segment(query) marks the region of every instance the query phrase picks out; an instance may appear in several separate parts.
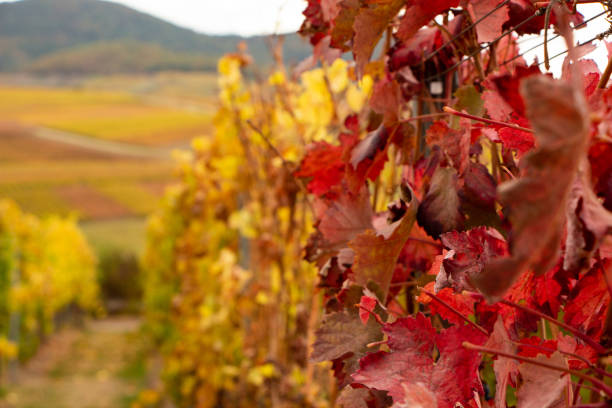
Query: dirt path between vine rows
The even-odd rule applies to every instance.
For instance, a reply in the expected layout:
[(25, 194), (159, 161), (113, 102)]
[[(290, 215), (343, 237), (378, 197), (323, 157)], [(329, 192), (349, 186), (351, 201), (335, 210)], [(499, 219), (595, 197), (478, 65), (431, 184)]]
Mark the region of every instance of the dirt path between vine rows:
[(128, 408), (135, 397), (147, 384), (148, 361), (145, 341), (140, 332), (140, 320), (135, 317), (113, 317), (89, 322), (82, 329), (68, 328), (62, 330), (50, 338), (28, 364), (19, 371), (16, 383), (7, 387), (6, 394), (0, 404), (4, 408)]

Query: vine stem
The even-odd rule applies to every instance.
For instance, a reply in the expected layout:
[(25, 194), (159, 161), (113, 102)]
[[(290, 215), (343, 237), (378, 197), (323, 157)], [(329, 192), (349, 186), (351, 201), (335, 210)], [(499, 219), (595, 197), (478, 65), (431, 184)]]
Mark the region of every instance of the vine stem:
[[(416, 109), (417, 111), (414, 120), (416, 120), (416, 143), (414, 151), (414, 157), (413, 159), (415, 163), (418, 161), (421, 155), (422, 141), (423, 136), (422, 134), (421, 123), (422, 125), (421, 119), (426, 115), (423, 115), (423, 101), (419, 100), (416, 103)], [(424, 95), (422, 90), (418, 97), (423, 97)]]
[(492, 176), (496, 183), (499, 183), (500, 171), (499, 172), (500, 162), (498, 148), (496, 143), (492, 141), (489, 141), (490, 152), (492, 160)]
[(291, 171), (289, 164), (280, 152), (274, 145), (266, 135), (250, 120), (246, 120), (246, 122), (253, 131), (259, 135), (269, 148), (281, 161), (284, 166), (290, 171)]
[(548, 321), (570, 332), (582, 340), (600, 354), (605, 354), (606, 350), (603, 346), (593, 340), (585, 334), (573, 327), (559, 321), (550, 316), (549, 316), (534, 309), (517, 304), (507, 300), (503, 299), (499, 302), (501, 303), (535, 315)]
[(611, 56), (603, 73), (598, 83), (597, 88), (601, 89), (605, 88), (609, 80), (612, 73), (612, 56)]
[[(436, 119), (440, 117), (448, 116), (448, 113), (442, 113), (435, 113), (418, 115), (407, 118), (406, 121), (418, 121), (423, 120)], [(425, 99), (421, 98), (419, 98), (423, 100)]]
[(546, 7), (544, 33), (544, 60), (546, 71), (550, 70), (550, 62), (548, 48), (548, 33), (550, 17), (551, 12), (556, 0), (551, 0)]
[(598, 374), (606, 376), (612, 379), (612, 373), (609, 373), (596, 366), (587, 359), (577, 354), (573, 353), (541, 346), (516, 342), (513, 341), (514, 344), (521, 347), (526, 347), (547, 352), (553, 352), (557, 351), (567, 356), (575, 359), (581, 361), (589, 367), (589, 369)]
[(489, 335), (486, 329), (476, 323), (471, 321), (452, 306), (448, 304), (448, 303), (441, 299), (436, 295), (424, 289), (421, 289), (423, 293), (424, 293), (430, 297), (434, 300), (438, 302), (448, 309), (453, 313), (484, 334)]
[[(316, 328), (318, 324), (320, 305), (319, 297), (314, 295), (310, 298), (310, 312), (307, 324), (307, 328), (308, 354), (312, 353), (314, 344), (316, 337)], [(315, 366), (309, 358), (307, 361), (304, 386), (308, 400), (314, 402), (316, 392), (314, 386)]]
[(418, 283), (415, 281), (402, 281), (404, 282), (400, 282), (392, 283), (388, 286), (393, 287), (398, 287), (402, 286), (411, 287), (417, 286)]
[(421, 243), (433, 246), (437, 248), (442, 249), (443, 247), (444, 246), (436, 242), (420, 238), (412, 237), (408, 237), (407, 240)]
[(506, 166), (502, 165), (500, 165), (500, 169), (503, 170), (506, 175), (508, 175), (511, 180), (516, 179), (516, 177)]
[(514, 124), (485, 118), (458, 111), (446, 105), (443, 109), (445, 113), (451, 114), (457, 116), (466, 118), (481, 122), (498, 126), (511, 128), (522, 131), (530, 133), (535, 133), (532, 129), (527, 128)]
[[(291, 174), (293, 173), (291, 166), (280, 152), (263, 132), (262, 130), (257, 127), (254, 123), (249, 120), (245, 121), (253, 131), (261, 137), (271, 151), (280, 159), (283, 166), (288, 173)], [(310, 193), (308, 191), (302, 180), (298, 178), (294, 178), (296, 184), (301, 191), (305, 197), (305, 201), (311, 212), (314, 214), (314, 208), (312, 204), (308, 198)]]
[(370, 343), (367, 344), (366, 347), (371, 348), (379, 346), (387, 343), (387, 340), (381, 340), (379, 341), (378, 341)]
[(578, 403), (578, 399), (580, 396), (580, 390), (584, 385), (584, 379), (579, 379), (578, 383), (575, 384), (576, 387), (574, 391), (574, 395), (572, 401), (572, 406), (577, 404)]
[(469, 342), (463, 342), (462, 345), (464, 348), (484, 353), (510, 358), (515, 360), (549, 369), (566, 373), (588, 381), (597, 387), (609, 396), (612, 396), (612, 389), (602, 381), (596, 378), (587, 375), (582, 372), (559, 366), (540, 361), (535, 359), (504, 352), (502, 351), (476, 345)]
[(580, 379), (578, 383), (574, 382), (572, 382), (572, 386), (573, 385), (577, 388), (583, 388), (588, 390), (597, 392), (601, 392), (600, 390), (593, 387), (592, 386), (584, 385), (584, 379)]

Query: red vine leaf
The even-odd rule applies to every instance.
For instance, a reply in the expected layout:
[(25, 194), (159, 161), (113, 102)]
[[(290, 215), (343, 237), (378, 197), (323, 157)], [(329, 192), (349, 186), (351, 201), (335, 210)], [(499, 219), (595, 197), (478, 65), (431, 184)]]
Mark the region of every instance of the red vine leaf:
[(392, 323), (386, 325), (383, 329), (384, 333), (388, 335), (389, 339), (387, 343), (390, 348), (397, 351), (402, 350), (412, 350), (422, 354), (429, 355), (433, 352), (434, 343), (433, 340), (436, 336), (436, 332), (432, 325), (430, 320), (420, 313), (415, 317), (399, 319)]
[(383, 168), (387, 158), (387, 147), (389, 139), (389, 133), (385, 127), (383, 125), (375, 131), (371, 132), (362, 140), (357, 143), (352, 149), (350, 153), (350, 161), (347, 165), (346, 177), (349, 188), (352, 192), (356, 192), (364, 186), (366, 179), (375, 180)]
[(586, 334), (595, 339), (599, 339), (603, 330), (604, 317), (610, 300), (610, 296), (607, 284), (603, 274), (603, 268), (610, 267), (611, 261), (607, 259), (600, 263), (597, 263), (579, 280), (577, 284), (572, 290), (566, 306), (564, 318), (565, 322), (572, 326), (583, 330)]
[[(509, 381), (514, 380), (518, 371), (518, 364), (515, 360), (498, 355), (493, 363), (493, 367), (496, 379), (495, 406), (499, 408), (506, 407), (506, 398), (507, 388)], [(511, 354), (515, 354), (516, 348), (509, 337), (502, 318), (498, 316), (493, 332), (484, 346), (491, 349), (499, 350)]]
[[(533, 65), (529, 67), (517, 66), (514, 74), (500, 74), (489, 77), (487, 81), (491, 88), (495, 89), (503, 100), (509, 105), (518, 116), (525, 117), (525, 101), (521, 95), (521, 91), (520, 86), (523, 79), (542, 73), (537, 65)], [(490, 94), (488, 98), (492, 98)]]
[(437, 239), (441, 234), (449, 231), (461, 229), (464, 222), (464, 218), (460, 211), (460, 201), (458, 193), (457, 176), (455, 169), (448, 167), (438, 167), (433, 175), (430, 187), (418, 209), (417, 220), (420, 226), (422, 226), (429, 235)]
[(368, 405), (366, 401), (370, 394), (370, 390), (366, 388), (353, 388), (347, 385), (342, 391), (339, 396), (337, 401), (337, 405), (341, 408), (368, 408)]
[(366, 388), (353, 388), (348, 386), (343, 389), (338, 398), (337, 405), (341, 408), (384, 408), (390, 405), (390, 399), (384, 393)]
[(432, 384), (438, 396), (438, 408), (456, 407), (456, 403), (460, 402), (465, 405), (473, 398), (475, 392), (483, 393), (482, 385), (478, 373), (481, 357), (478, 353), (465, 349), (462, 345), (464, 341), (473, 342), (480, 345), (486, 341), (486, 335), (471, 326), (454, 326), (439, 333), (436, 340), (440, 357), (436, 362), (432, 377)]
[(459, 0), (433, 0), (427, 1), (409, 0), (405, 14), (400, 23), (397, 35), (401, 40), (406, 41), (413, 37), (421, 27), (429, 23), (437, 15), (452, 7), (456, 7), (459, 3)]
[(398, 120), (400, 109), (403, 102), (402, 99), (401, 90), (397, 82), (387, 76), (385, 76), (375, 84), (370, 101), (370, 107), (377, 113), (383, 115), (384, 124), (388, 126), (395, 124)]
[(409, 407), (432, 408), (437, 408), (437, 399), (434, 393), (425, 386), (425, 385), (418, 383), (414, 384), (404, 385), (404, 390), (403, 403), (400, 405), (396, 405), (399, 407)]
[[(517, 394), (517, 406), (524, 408), (549, 408), (563, 406), (570, 402), (565, 399), (566, 389), (571, 383), (571, 377), (560, 372), (546, 368), (530, 364), (523, 363), (519, 366), (519, 370), (522, 380), (522, 384), (519, 388)], [(569, 369), (567, 361), (560, 352), (555, 352), (550, 358), (543, 355), (538, 355), (535, 359), (541, 362), (558, 366)]]
[(332, 245), (343, 246), (349, 241), (365, 230), (373, 228), (372, 223), (373, 212), (372, 211), (368, 193), (366, 189), (361, 189), (357, 194), (353, 194), (347, 191), (342, 191), (334, 195), (322, 198), (315, 202), (315, 210), (320, 220), (318, 227), (324, 238)]
[[(594, 185), (598, 185), (610, 183), (609, 179), (612, 174), (612, 160), (609, 159), (612, 157), (612, 143), (600, 141), (591, 144), (588, 152), (592, 180)], [(609, 137), (610, 135), (607, 124), (605, 131)], [(602, 126), (601, 124), (593, 123), (598, 126)]]
[(326, 21), (333, 21), (336, 17), (340, 11), (340, 4), (341, 0), (320, 0), (322, 13)]
[(307, 188), (310, 193), (317, 195), (323, 195), (329, 192), (332, 187), (340, 183), (344, 173), (344, 164), (342, 160), (342, 146), (333, 146), (325, 142), (318, 142), (311, 145), (308, 150), (298, 169), (294, 174), (297, 177), (306, 178), (310, 178)]
[[(539, 354), (543, 354), (547, 357), (551, 357), (553, 353), (557, 350), (558, 344), (556, 340), (544, 340), (537, 336), (531, 336), (533, 337), (525, 338), (521, 339), (518, 350), (518, 355), (526, 357), (535, 357)], [(569, 352), (573, 352), (575, 350), (566, 350)]]
[[(493, 42), (502, 34), (502, 26), (508, 19), (509, 15), (508, 6), (503, 6), (489, 15), (480, 23), (476, 25), (476, 30), (478, 42)], [(499, 0), (473, 0), (468, 3), (468, 9), (473, 21), (476, 21), (483, 17), (494, 10), (500, 2)]]
[(568, 226), (565, 245), (564, 270), (574, 270), (586, 264), (590, 258), (591, 254), (597, 249), (604, 236), (612, 231), (612, 213), (605, 209), (588, 185), (588, 181), (581, 175), (576, 180), (571, 191), (567, 211)]
[(537, 289), (535, 292), (535, 300), (542, 310), (550, 310), (552, 316), (556, 316), (560, 310), (561, 298), (561, 286), (557, 280), (555, 280), (555, 274), (558, 270), (558, 268), (554, 268), (543, 275), (534, 278), (534, 285)]
[(312, 45), (317, 45), (326, 35), (329, 28), (329, 21), (327, 21), (324, 15), (321, 0), (309, 0), (306, 8), (303, 12), (305, 19), (301, 26), (299, 31), (301, 35), (308, 36), (310, 37), (310, 41)]
[(467, 220), (465, 224), (466, 228), (485, 225), (497, 227), (501, 224), (495, 205), (497, 193), (497, 187), (496, 182), (485, 166), (479, 163), (469, 162), (466, 172), (463, 175), (463, 186), (458, 192), (461, 199), (461, 209)]
[[(475, 301), (473, 298), (456, 293), (451, 288), (446, 288), (436, 293), (437, 298), (444, 302), (467, 319), (474, 314), (474, 309)], [(431, 313), (437, 315), (451, 323), (458, 325), (462, 325), (465, 324), (465, 320), (454, 313), (446, 306), (435, 300), (423, 293), (418, 298), (419, 302), (425, 305), (428, 305)], [(435, 282), (430, 282), (423, 288), (433, 293)]]
[[(416, 318), (412, 317), (399, 319), (392, 325), (385, 326), (384, 331), (389, 337), (388, 344), (390, 352), (379, 352), (367, 355), (360, 360), (360, 369), (352, 376), (355, 381), (371, 388), (387, 391), (398, 406), (410, 406), (407, 402), (415, 402), (422, 398), (427, 407), (454, 408), (457, 403), (465, 404), (473, 398), (474, 391), (483, 392), (477, 372), (480, 361), (479, 354), (462, 347), (462, 341), (473, 341), (482, 345), (485, 336), (480, 332), (468, 326), (455, 326), (445, 330), (436, 336), (432, 335), (431, 323), (423, 316), (419, 314)], [(441, 358), (434, 362), (432, 353), (435, 345), (438, 349)]]
[(463, 174), (467, 167), (469, 162), (470, 134), (469, 128), (462, 128), (458, 130), (450, 128), (447, 122), (443, 121), (435, 121), (427, 131), (426, 136), (428, 146), (436, 145), (440, 146), (454, 167), (457, 171), (459, 175)]
[(481, 273), (486, 263), (494, 258), (507, 255), (507, 244), (501, 235), (497, 231), (483, 227), (479, 227), (465, 232), (452, 231), (441, 235), (440, 239), (445, 247), (449, 250), (444, 259), (437, 275), (435, 288), (436, 292), (448, 287), (458, 292), (465, 290), (473, 290), (470, 280)]
[(500, 121), (507, 121), (513, 111), (512, 107), (507, 103), (497, 90), (485, 90), (482, 95), (482, 98), (484, 102), (484, 107), (489, 117), (495, 120)]
[[(428, 27), (420, 30), (409, 40), (398, 44), (390, 50), (391, 54), (388, 61), (389, 70), (393, 72), (400, 71), (403, 67), (410, 66), (419, 65), (423, 55), (431, 54), (435, 49), (443, 44), (444, 40), (439, 29), (435, 27)], [(446, 49), (440, 52), (443, 55)], [(414, 78), (415, 84), (416, 86), (416, 78)]]
[(359, 316), (363, 324), (367, 324), (368, 321), (371, 314), (373, 314), (378, 302), (375, 298), (368, 296), (362, 296), (360, 301), (359, 308)]
[(411, 270), (417, 270), (426, 271), (430, 269), (435, 257), (441, 253), (441, 249), (435, 245), (432, 245), (432, 242), (423, 229), (416, 224), (411, 231), (410, 238), (411, 238), (404, 247), (400, 256), (399, 262)]
[(557, 259), (564, 225), (566, 200), (575, 178), (578, 165), (585, 154), (588, 126), (588, 117), (582, 95), (570, 85), (544, 76), (526, 78), (523, 82), (523, 90), (529, 119), (532, 124), (538, 144), (538, 148), (524, 157), (524, 173), (521, 178), (502, 184), (499, 189), (500, 202), (507, 208), (512, 228), (509, 243), (511, 256), (494, 260), (488, 263), (482, 273), (474, 277), (473, 284), (490, 298), (499, 299), (520, 275), (530, 268), (537, 274), (546, 272)]
[[(534, 148), (535, 143), (534, 136), (530, 133), (521, 130), (505, 127), (498, 130), (499, 137), (505, 148), (514, 149), (520, 154), (523, 154)], [(513, 114), (510, 122), (523, 127), (528, 127), (528, 122), (523, 118), (518, 118)]]
[[(519, 34), (539, 34), (544, 26), (545, 17), (542, 15), (527, 21), (526, 20), (534, 15), (537, 11), (533, 3), (527, 0), (511, 0), (509, 3), (509, 20), (501, 27), (505, 31), (520, 24), (522, 24), (515, 30)], [(551, 24), (554, 20), (554, 12), (551, 16)]]

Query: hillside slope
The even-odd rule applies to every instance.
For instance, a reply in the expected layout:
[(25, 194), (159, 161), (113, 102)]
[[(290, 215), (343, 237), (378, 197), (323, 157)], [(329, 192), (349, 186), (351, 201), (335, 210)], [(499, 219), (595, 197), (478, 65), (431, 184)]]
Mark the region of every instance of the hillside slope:
[[(171, 69), (206, 69), (215, 65), (211, 62), (225, 53), (234, 51), (238, 42), (244, 40), (256, 61), (261, 63), (270, 59), (265, 37), (213, 36), (200, 34), (118, 4), (95, 0), (24, 0), (16, 2), (0, 4), (0, 71), (26, 71), (31, 69), (72, 73), (64, 57), (69, 56), (74, 60), (74, 54), (94, 60), (106, 60), (113, 47), (122, 55), (119, 63), (112, 67), (111, 72), (140, 72), (167, 69), (171, 58), (178, 62)], [(286, 37), (286, 59), (295, 63), (308, 55), (309, 46), (296, 35), (292, 34)], [(144, 49), (148, 57), (145, 64), (139, 63), (144, 52), (124, 52), (135, 47)], [(88, 64), (81, 61), (81, 66), (73, 71), (80, 72)], [(95, 71), (98, 66), (94, 61), (91, 68)], [(131, 54), (133, 58), (128, 62), (125, 57)], [(110, 71), (105, 65), (101, 71)]]

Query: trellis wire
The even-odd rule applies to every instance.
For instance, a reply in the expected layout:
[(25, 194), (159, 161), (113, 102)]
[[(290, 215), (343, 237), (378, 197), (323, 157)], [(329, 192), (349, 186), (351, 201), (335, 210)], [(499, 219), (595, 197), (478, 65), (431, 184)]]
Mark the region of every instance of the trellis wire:
[[(606, 37), (612, 34), (612, 28), (611, 27), (610, 29), (598, 34), (590, 39), (576, 45), (576, 47), (578, 47), (586, 45), (596, 40), (602, 40)], [(568, 49), (558, 53), (548, 58), (550, 60), (551, 60), (567, 53)], [(542, 61), (538, 63), (538, 66), (544, 63), (546, 61)]]
[[(450, 67), (443, 71), (430, 76), (423, 80), (427, 82), (437, 78), (441, 78), (445, 75), (457, 69), (464, 63), (483, 51), (489, 48), (493, 44), (516, 30), (536, 17), (542, 16), (545, 12), (547, 8), (540, 8), (535, 13), (524, 20), (511, 29), (507, 30), (498, 37), (484, 46), (480, 46), (477, 50), (467, 55), (467, 58), (462, 59)], [(543, 42), (501, 63), (500, 65), (505, 65), (523, 56), (527, 53), (544, 45)], [(598, 39), (602, 39), (611, 34), (612, 34), (612, 28), (577, 45), (580, 46), (585, 45)], [(609, 10), (605, 10), (573, 27), (573, 30), (583, 27), (588, 23), (605, 14), (609, 13)], [(488, 16), (488, 14), (473, 24), (466, 28), (470, 29), (474, 27)], [(447, 42), (424, 60), (433, 57), (440, 49), (448, 44)], [(567, 50), (549, 58), (549, 60), (559, 57), (567, 52)], [(547, 40), (549, 42), (561, 36), (558, 34)], [(453, 37), (453, 39), (458, 38), (463, 32)], [(545, 62), (543, 61), (538, 64), (539, 66)]]
[(476, 51), (471, 53), (467, 55), (468, 58), (460, 60), (455, 64), (442, 72), (435, 74), (424, 79), (427, 82), (433, 79), (442, 77), (448, 73), (453, 71), (471, 58), (475, 56), (484, 50), (488, 49), (491, 45), (503, 38), (530, 21), (534, 18), (542, 16), (546, 9), (544, 8), (540, 8), (532, 15), (528, 17), (512, 28), (507, 30), (498, 37), (489, 43), (485, 46), (480, 46)]
[[(538, 44), (509, 59), (501, 63), (500, 65), (504, 66), (517, 59), (523, 56), (527, 53), (536, 49), (544, 45), (544, 41)], [(607, 13), (607, 11), (605, 10), (586, 20), (581, 23), (576, 25), (573, 29), (577, 29), (583, 27), (588, 23), (598, 18)], [(547, 41), (552, 41), (560, 36), (560, 34), (556, 34)]]
[(424, 58), (424, 62), (432, 58), (438, 54), (438, 53), (449, 45), (453, 44), (456, 39), (460, 38), (464, 34), (478, 25), (478, 24), (491, 15), (496, 11), (510, 2), (510, 0), (505, 0), (499, 4), (493, 9), (471, 24), (466, 27), (457, 34), (452, 37), (445, 43), (440, 47), (435, 50), (429, 55)]

